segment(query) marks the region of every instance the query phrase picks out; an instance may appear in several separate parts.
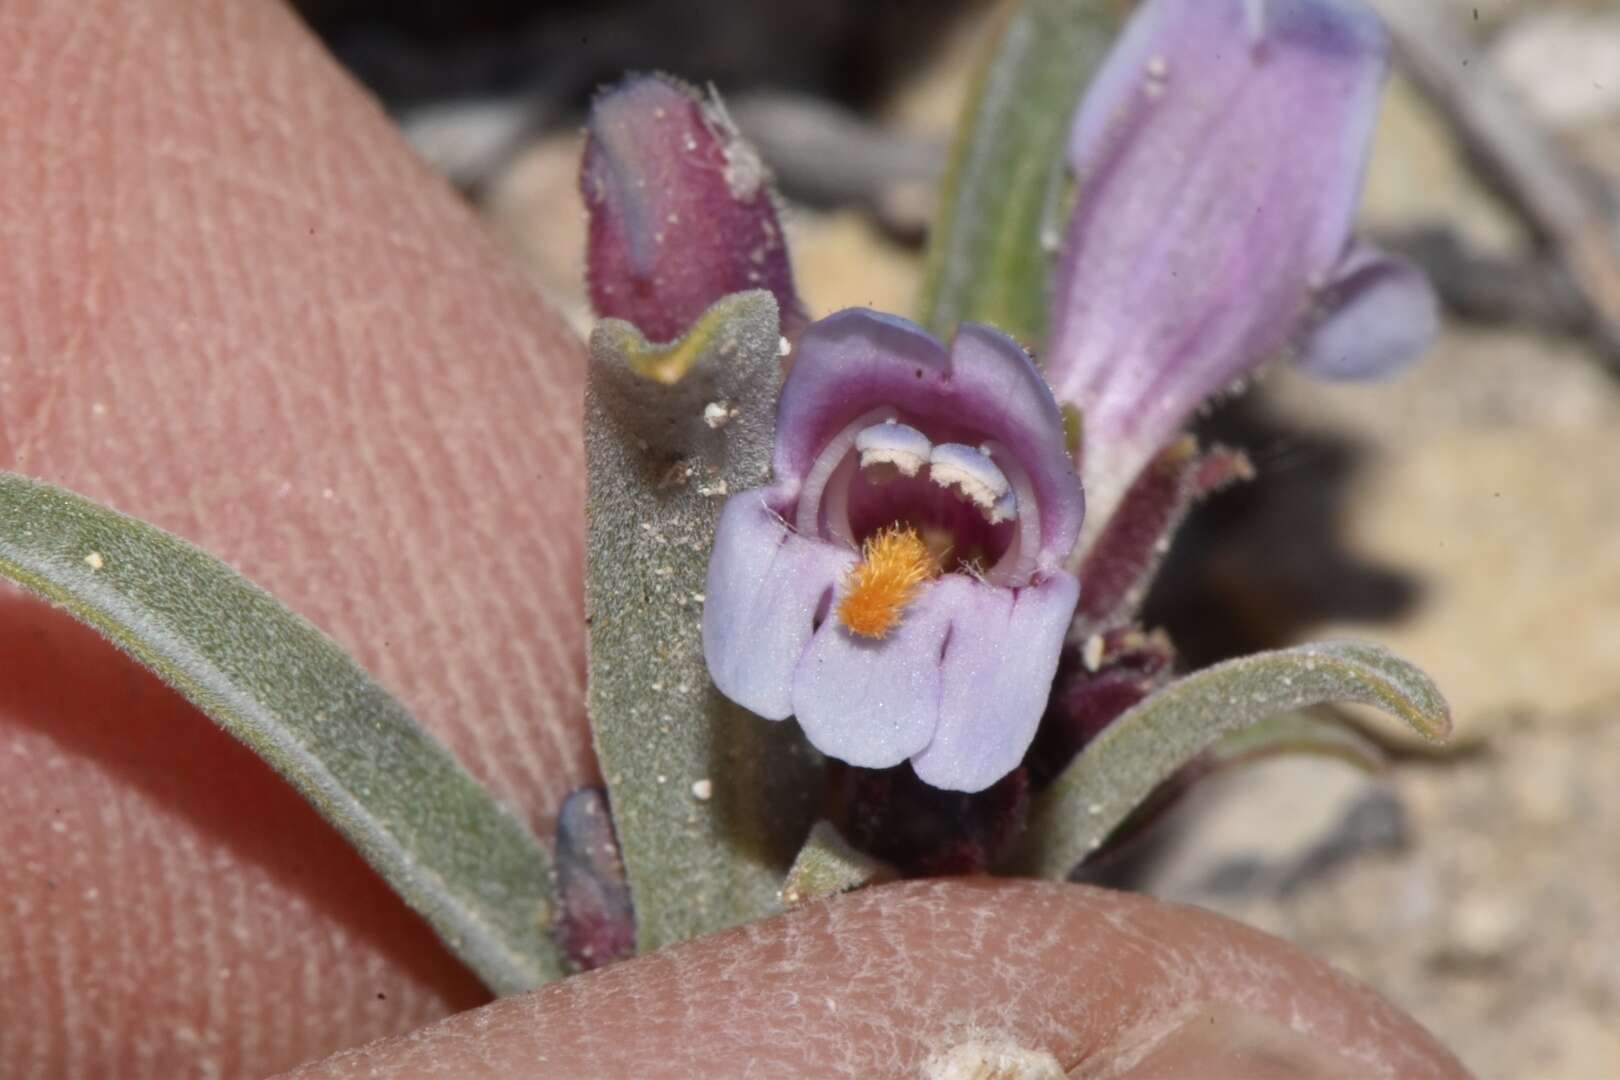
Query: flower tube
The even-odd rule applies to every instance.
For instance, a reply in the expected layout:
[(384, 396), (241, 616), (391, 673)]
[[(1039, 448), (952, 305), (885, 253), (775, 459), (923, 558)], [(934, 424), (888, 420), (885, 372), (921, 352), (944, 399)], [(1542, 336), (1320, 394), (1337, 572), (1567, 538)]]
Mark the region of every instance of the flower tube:
[(1083, 423), (1082, 469), (1092, 510), (1088, 536), (1102, 526), (1143, 466), (1172, 439), (1200, 405), (1276, 356), (1292, 351), (1311, 370), (1343, 378), (1392, 372), (1423, 352), (1437, 328), (1436, 304), (1426, 279), (1411, 266), (1350, 239), (1388, 51), (1383, 26), (1359, 0), (1145, 0), (1126, 28), (1075, 116), (1068, 153), (1079, 187), (1053, 291), (1047, 373), (1058, 398), (1079, 408)]

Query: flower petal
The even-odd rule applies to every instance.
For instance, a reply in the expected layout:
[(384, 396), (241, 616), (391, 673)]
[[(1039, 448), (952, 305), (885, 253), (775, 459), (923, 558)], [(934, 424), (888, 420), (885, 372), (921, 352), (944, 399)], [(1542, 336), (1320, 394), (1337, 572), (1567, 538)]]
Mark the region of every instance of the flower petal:
[(1321, 290), (1318, 315), (1302, 341), (1296, 364), (1310, 374), (1332, 379), (1368, 379), (1389, 376), (1406, 368), (1426, 351), (1439, 332), (1438, 301), (1427, 276), (1412, 262), (1389, 254), (1369, 244), (1355, 242), (1337, 268), (1334, 279)]
[(1306, 313), (1311, 283), (1327, 279), (1344, 249), (1358, 196), (1387, 48), (1380, 23), (1359, 0), (1269, 0), (1256, 27), (1255, 6), (1240, 0), (1146, 0), (1130, 22), (1077, 114), (1069, 148), (1081, 195), (1069, 228), (1053, 300), (1053, 338), (1046, 371), (1060, 400), (1078, 405), (1084, 416), (1086, 484), (1108, 504), (1202, 401), (1282, 351)]
[(1003, 416), (996, 436), (1026, 468), (1035, 487), (1041, 515), (1042, 552), (1057, 558), (1039, 560), (1049, 566), (1062, 561), (1074, 546), (1086, 507), (1080, 480), (1067, 447), (1062, 416), (1046, 380), (1025, 351), (1011, 337), (983, 324), (963, 323), (959, 328), (950, 353), (953, 378), (962, 391), (981, 401), (994, 403)]
[(823, 753), (857, 767), (884, 768), (899, 764), (928, 744), (936, 729), (941, 686), (940, 655), (950, 624), (950, 609), (938, 603), (947, 592), (948, 577), (928, 584), (911, 604), (900, 624), (881, 640), (852, 635), (836, 618), (828, 618), (817, 631), (795, 674), (792, 695), (794, 712), (809, 741)]
[(653, 342), (676, 341), (715, 301), (732, 292), (757, 288), (770, 289), (779, 303), (784, 333), (793, 334), (803, 319), (767, 173), (754, 150), (737, 132), (717, 100), (704, 100), (695, 90), (669, 77), (640, 75), (599, 96), (592, 105), (579, 187), (591, 216), (585, 270), (595, 313), (631, 321)]
[(792, 714), (793, 674), (814, 632), (814, 620), (823, 599), (856, 560), (855, 552), (797, 535), (786, 524), (772, 503), (781, 499), (771, 490), (754, 490), (731, 497), (722, 510), (709, 563), (702, 622), (704, 656), (715, 686), (728, 698), (766, 719), (781, 720)]
[(925, 330), (906, 319), (863, 308), (849, 308), (811, 323), (799, 337), (793, 356), (793, 367), (785, 381), (778, 407), (774, 472), (778, 482), (802, 480), (829, 438), (859, 414), (879, 406), (896, 404), (891, 398), (909, 381), (936, 387), (948, 377), (948, 360), (943, 346)]
[(936, 787), (971, 792), (985, 789), (1018, 766), (1034, 737), (1048, 700), (1064, 638), (1079, 596), (1079, 583), (1071, 574), (1059, 573), (1034, 586), (1014, 591), (996, 588), (956, 575), (935, 583), (935, 605), (949, 611), (950, 633), (942, 662), (938, 720), (932, 741), (911, 760), (919, 778)]
[(829, 438), (863, 412), (883, 405), (958, 430), (958, 437), (998, 441), (1029, 471), (1040, 506), (1042, 551), (1061, 561), (1073, 546), (1085, 508), (1079, 482), (1066, 450), (1061, 413), (1038, 368), (1016, 341), (987, 326), (962, 324), (949, 352), (921, 327), (901, 318), (859, 308), (841, 311), (810, 325), (799, 338), (793, 367), (783, 389), (778, 412), (775, 473), (779, 483), (801, 481)]

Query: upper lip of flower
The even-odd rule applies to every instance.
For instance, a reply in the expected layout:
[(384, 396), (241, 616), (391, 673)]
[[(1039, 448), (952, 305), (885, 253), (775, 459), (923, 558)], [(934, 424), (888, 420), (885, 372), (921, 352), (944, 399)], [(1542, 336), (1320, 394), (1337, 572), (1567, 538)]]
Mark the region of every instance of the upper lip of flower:
[[(857, 547), (868, 534), (897, 520), (915, 525), (954, 524), (957, 540), (990, 540), (983, 554), (997, 556), (1011, 552), (1015, 558), (993, 575), (999, 584), (1019, 585), (1062, 566), (1077, 538), (1085, 503), (1064, 443), (1062, 417), (1040, 373), (1017, 343), (989, 327), (964, 323), (948, 351), (927, 332), (906, 320), (864, 309), (848, 309), (821, 320), (805, 330), (779, 404), (774, 472), (781, 501), (792, 504), (790, 520), (799, 532)], [(873, 497), (877, 487), (898, 458), (889, 498)], [(973, 543), (954, 551), (954, 563), (966, 565)], [(928, 456), (908, 475), (907, 453)], [(977, 567), (985, 573), (998, 570), (994, 559)], [(953, 522), (928, 521), (928, 515), (957, 519)], [(856, 444), (866, 438), (865, 454)]]
[[(710, 671), (721, 692), (761, 715), (778, 719), (796, 713), (813, 745), (849, 763), (880, 768), (911, 758), (920, 776), (936, 786), (979, 791), (1018, 765), (1040, 718), (1079, 587), (1065, 567), (1079, 534), (1085, 505), (1056, 402), (1027, 354), (1013, 340), (985, 326), (963, 325), (949, 349), (908, 320), (853, 308), (807, 327), (779, 402), (773, 486), (732, 497), (723, 511), (710, 564), (703, 629)], [(916, 530), (925, 544), (889, 543), (880, 557), (899, 561), (868, 569), (877, 605), (860, 605), (858, 623), (834, 599), (849, 600), (864, 542), (896, 526)]]

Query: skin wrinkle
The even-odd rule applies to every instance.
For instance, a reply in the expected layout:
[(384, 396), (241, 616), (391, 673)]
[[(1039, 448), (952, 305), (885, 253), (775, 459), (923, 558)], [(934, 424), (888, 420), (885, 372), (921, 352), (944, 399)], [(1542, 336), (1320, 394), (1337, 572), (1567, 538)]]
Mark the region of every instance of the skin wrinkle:
[[(389, 124), (278, 5), (232, 0), (155, 0), (140, 5), (13, 0), (0, 11), (0, 50), (9, 58), (0, 111), (0, 230), (10, 271), (0, 309), (0, 466), (38, 474), (170, 528), (220, 554), (348, 646), (530, 824), (547, 832), (562, 794), (593, 775), (582, 722), (579, 394), (583, 350), (497, 253), (459, 201), (407, 153)], [(171, 1076), (202, 1056), (229, 1073), (259, 1074), (477, 1002), (482, 992), (326, 826), (259, 763), (145, 675), (135, 713), (115, 696), (134, 666), (59, 613), (0, 588), (0, 638), (28, 632), (0, 673), (0, 850), (40, 852), (39, 858), (0, 859), (0, 892), (28, 901), (32, 914), (6, 930), (0, 982), (0, 1043), (21, 1075)], [(55, 847), (43, 806), (52, 799), (116, 805), (117, 814), (87, 818), (73, 848)], [(45, 746), (64, 763), (48, 788), (13, 749)], [(57, 692), (12, 659), (56, 650)], [(71, 889), (52, 894), (40, 865), (79, 856)], [(96, 1009), (63, 1023), (90, 987)], [(188, 1045), (185, 1031), (217, 1033), (218, 1043)]]
[[(299, 1080), (327, 1080), (383, 1074), (402, 1080), (443, 1069), (461, 1078), (557, 1075), (717, 1076), (778, 1075), (914, 1076), (929, 1058), (973, 1037), (1051, 1053), (1066, 1065), (1106, 1070), (1114, 1050), (1129, 1050), (1150, 1025), (1185, 1015), (1190, 1003), (1217, 1001), (1298, 1035), (1314, 1023), (1328, 1056), (1365, 1061), (1364, 1076), (1461, 1077), (1460, 1067), (1431, 1038), (1370, 992), (1285, 944), (1205, 912), (1070, 884), (970, 880), (889, 885), (810, 905), (762, 925), (729, 931), (500, 1002), (412, 1036), (355, 1050), (291, 1074)], [(457, 1046), (476, 1022), (483, 1068), (473, 1069), (457, 1056)], [(1182, 980), (1171, 995), (1154, 983), (1155, 968), (1180, 968)], [(981, 960), (996, 954), (1016, 964), (1003, 978)], [(975, 958), (962, 948), (980, 926), (985, 953)], [(1129, 940), (1108, 933), (1112, 915), (1131, 924)]]
[[(206, 245), (210, 250), (213, 263), (212, 272), (200, 276), (198, 285), (205, 290), (210, 287), (212, 282), (232, 279), (234, 266), (231, 261), (220, 252), (221, 244), (215, 241)], [(245, 226), (245, 222), (236, 222), (227, 230), (204, 230), (203, 236), (213, 236), (217, 233), (232, 233)], [(215, 296), (205, 305), (215, 309), (225, 303), (221, 296)], [(249, 305), (242, 317), (249, 319), (254, 316), (254, 307)], [(240, 292), (243, 283), (238, 283), (231, 288)], [(194, 268), (194, 261), (186, 265)], [(156, 348), (156, 343), (151, 347)]]
[[(16, 600), (0, 609), (0, 654), (16, 658), (34, 675), (13, 700), (38, 724), (14, 733), (48, 749), (59, 765), (44, 776), (35, 768), (9, 781), (7, 807), (44, 826), (57, 806), (92, 807), (118, 800), (130, 830), (109, 836), (89, 814), (77, 815), (61, 832), (42, 826), (34, 843), (43, 859), (71, 850), (84, 866), (51, 870), (28, 858), (0, 860), (0, 892), (37, 896), (36, 912), (55, 915), (62, 932), (74, 929), (58, 912), (92, 887), (101, 895), (100, 904), (83, 906), (84, 955), (100, 956), (113, 933), (136, 934), (152, 919), (131, 901), (143, 894), (161, 897), (146, 963), (128, 970), (97, 962), (62, 986), (60, 1001), (9, 1003), (2, 1013), (8, 1026), (37, 1009), (42, 1021), (71, 1012), (65, 1006), (87, 995), (97, 1002), (97, 1021), (78, 1030), (114, 1033), (107, 1047), (118, 1063), (131, 1032), (119, 1023), (118, 1001), (130, 1000), (135, 1030), (159, 1039), (168, 1027), (240, 1032), (253, 1022), (259, 1001), (246, 995), (230, 994), (228, 1014), (208, 1015), (205, 990), (233, 950), (237, 965), (275, 966), (267, 951), (325, 938), (333, 924), (298, 910), (313, 900), (316, 912), (341, 911), (345, 900), (355, 903), (346, 947), (304, 949), (320, 982), (329, 982), (334, 957), (363, 965), (387, 953), (409, 914), (396, 910), (385, 887), (352, 861), (332, 858), (347, 852), (338, 836), (299, 832), (307, 811), (295, 795), (255, 764), (249, 753), (218, 732), (213, 747), (200, 747), (166, 738), (172, 694), (83, 629), (65, 620), (48, 628), (46, 649), (28, 647), (44, 624), (19, 607), (44, 608), (33, 601)], [(255, 881), (258, 900), (242, 899), (243, 909), (195, 904), (198, 882)], [(451, 963), (430, 953), (413, 961), (411, 979), (429, 983)], [(149, 760), (120, 762), (84, 743), (137, 744)], [(163, 957), (186, 981), (152, 983), (144, 972), (152, 956)], [(72, 715), (100, 715), (96, 730), (78, 730), (79, 746), (61, 737)], [(211, 790), (202, 792), (168, 778), (212, 776)], [(4, 982), (0, 990), (51, 987), (57, 980)], [(331, 1016), (316, 1017), (318, 1041), (332, 1039)], [(97, 1076), (112, 1066), (105, 1060), (68, 1074)], [(414, 1012), (419, 1021), (439, 1012), (431, 1007)], [(477, 1001), (477, 990), (469, 986), (462, 1003)]]

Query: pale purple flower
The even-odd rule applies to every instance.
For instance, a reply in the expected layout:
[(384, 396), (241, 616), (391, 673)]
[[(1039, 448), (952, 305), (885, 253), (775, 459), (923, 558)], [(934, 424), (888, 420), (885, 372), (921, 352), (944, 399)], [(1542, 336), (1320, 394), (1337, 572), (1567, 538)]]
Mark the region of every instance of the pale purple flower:
[[(779, 401), (772, 486), (734, 495), (722, 510), (709, 569), (703, 620), (704, 653), (716, 686), (726, 696), (768, 720), (796, 717), (813, 746), (857, 767), (884, 768), (910, 760), (920, 778), (938, 788), (979, 791), (1019, 766), (1045, 707), (1080, 586), (1065, 567), (1078, 537), (1085, 506), (1053, 395), (1026, 353), (1011, 339), (987, 327), (965, 323), (948, 349), (918, 326), (897, 317), (852, 308), (811, 324), (803, 333)], [(881, 637), (854, 629), (844, 614), (865, 542), (898, 523), (942, 556), (938, 575), (919, 584)]]
[(1435, 301), (1426, 279), (1411, 266), (1350, 239), (1388, 51), (1382, 24), (1360, 0), (1144, 0), (1106, 60), (1073, 122), (1069, 152), (1079, 191), (1052, 297), (1047, 373), (1059, 400), (1078, 406), (1083, 418), (1082, 465), (1092, 512), (1087, 534), (1102, 526), (1142, 467), (1177, 433), (1200, 404), (1274, 357), (1291, 352), (1308, 370), (1339, 377), (1364, 377), (1396, 370), (1422, 352), (1438, 328)]

